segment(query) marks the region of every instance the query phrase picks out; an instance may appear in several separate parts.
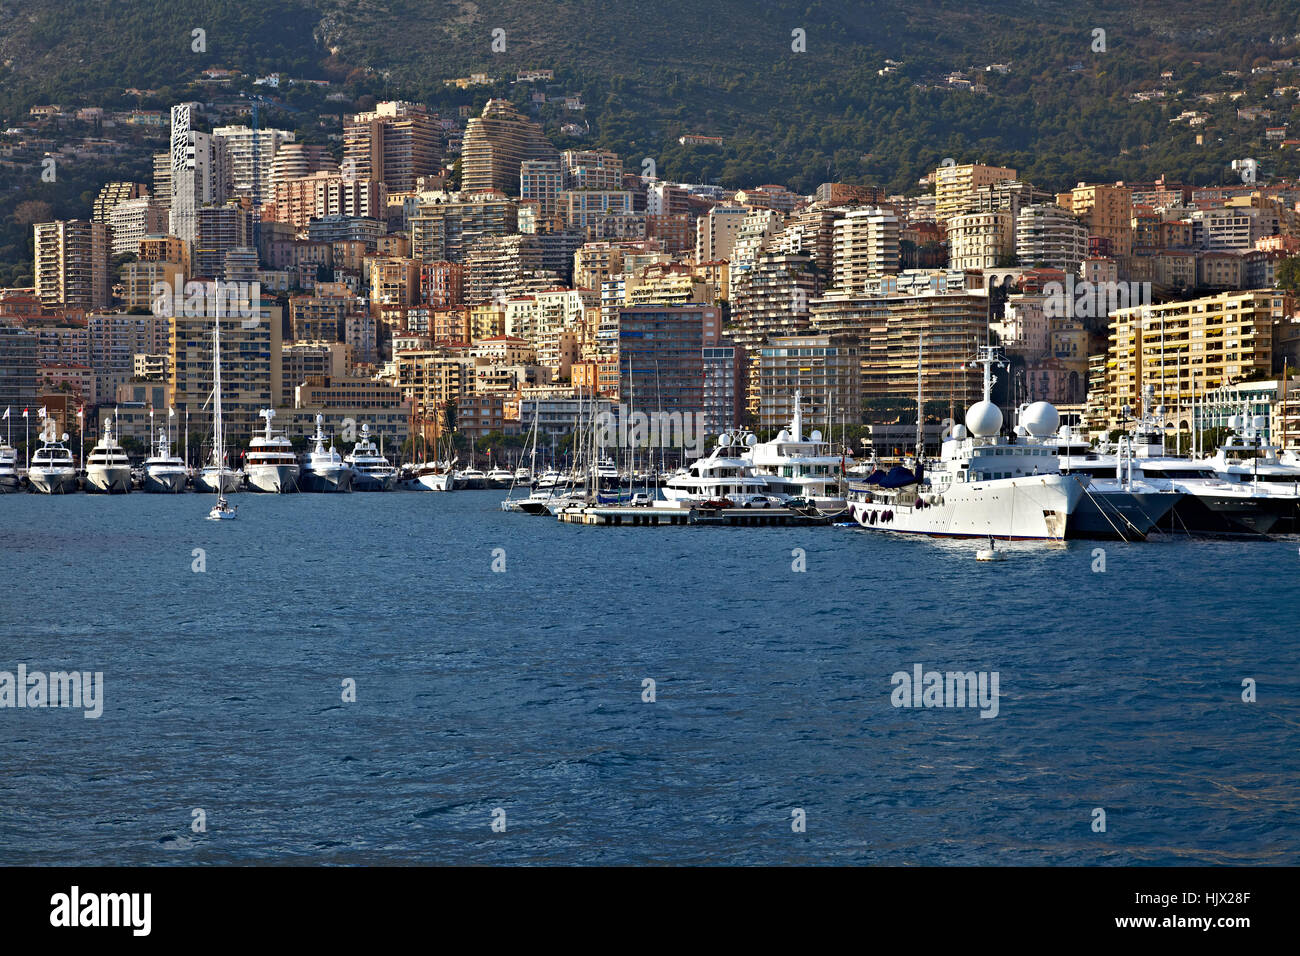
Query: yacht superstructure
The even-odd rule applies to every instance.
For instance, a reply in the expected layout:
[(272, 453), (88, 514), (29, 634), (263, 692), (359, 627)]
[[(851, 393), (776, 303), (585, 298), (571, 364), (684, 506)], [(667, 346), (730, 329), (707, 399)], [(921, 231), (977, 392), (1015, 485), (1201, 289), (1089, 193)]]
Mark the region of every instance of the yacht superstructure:
[(129, 457), (114, 436), (113, 419), (106, 417), (103, 423), (103, 433), (99, 442), (93, 448), (87, 460), (86, 489), (90, 493), (121, 494), (129, 493), (131, 489), (131, 471)]
[(282, 434), (274, 433), (271, 422), (275, 416), (274, 410), (267, 408), (258, 413), (266, 421), (264, 435), (253, 437), (247, 455), (245, 469), (250, 490), (267, 493), (290, 493), (299, 491), (300, 468), (290, 440)]
[[(850, 508), (855, 521), (863, 528), (891, 533), (954, 537), (1030, 540), (1064, 540), (1069, 517), (1081, 499), (1088, 479), (1059, 473), (1055, 449), (1001, 437), (1002, 412), (991, 400), (994, 365), (1006, 365), (999, 346), (982, 346), (978, 362), (984, 366), (984, 398), (966, 411), (966, 425), (957, 425), (943, 443), (940, 458), (933, 470), (928, 470), (922, 448), (921, 401), (918, 393), (917, 449), (910, 468), (898, 464), (887, 473), (879, 470), (863, 481), (850, 484)], [(1054, 407), (1045, 404), (1043, 418), (1025, 423), (1030, 434), (1046, 436), (1056, 429), (1059, 418)]]

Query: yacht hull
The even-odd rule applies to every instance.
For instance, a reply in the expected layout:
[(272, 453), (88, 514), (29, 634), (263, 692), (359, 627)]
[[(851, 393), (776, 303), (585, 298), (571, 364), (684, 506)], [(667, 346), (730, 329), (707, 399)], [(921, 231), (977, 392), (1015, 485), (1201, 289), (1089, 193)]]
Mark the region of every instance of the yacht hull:
[(1187, 532), (1195, 534), (1259, 536), (1286, 528), (1286, 522), (1294, 520), (1295, 501), (1287, 499), (1268, 499), (1245, 496), (1222, 495), (1208, 491), (1187, 493), (1160, 525), (1160, 529), (1174, 533)]
[(350, 467), (317, 470), (309, 469), (303, 469), (300, 481), (300, 490), (307, 493), (348, 493), (352, 491), (354, 472)]
[[(216, 472), (205, 469), (195, 475), (193, 480), (196, 492), (210, 494), (218, 494)], [(222, 475), (221, 482), (224, 487), (220, 489), (220, 493), (227, 495), (237, 493), (241, 487), (241, 476), (234, 472), (227, 472)]]
[(247, 470), (247, 478), (250, 490), (262, 493), (297, 493), (300, 489), (299, 484), (300, 472), (298, 465), (250, 465)]
[(152, 471), (146, 470), (142, 487), (146, 493), (160, 493), (171, 494), (184, 492), (186, 487), (187, 475), (184, 470), (166, 471)]
[(1073, 539), (1104, 540), (1142, 540), (1165, 519), (1181, 499), (1178, 492), (1136, 492), (1120, 490), (1100, 491), (1091, 487), (1068, 518), (1066, 537)]
[(352, 481), (352, 490), (359, 492), (380, 492), (393, 490), (397, 477), (396, 472), (386, 475), (378, 475), (357, 471)]
[(941, 496), (926, 493), (903, 502), (891, 496), (882, 496), (870, 501), (854, 500), (849, 505), (855, 522), (867, 530), (898, 534), (914, 534), (937, 537), (984, 538), (991, 536), (1005, 540), (1062, 540), (1066, 537), (1068, 519), (1083, 496), (1083, 485), (1071, 476), (1046, 475), (972, 483), (950, 488)]
[(32, 491), (43, 494), (71, 494), (77, 491), (78, 483), (75, 471), (69, 470), (65, 472), (53, 471), (46, 471), (42, 469), (32, 469), (29, 473), (28, 478)]
[(416, 480), (423, 490), (439, 492), (449, 492), (456, 489), (454, 477), (450, 472), (418, 475)]
[(124, 466), (107, 468), (91, 466), (87, 472), (85, 489), (88, 493), (107, 494), (122, 494), (129, 493), (131, 489), (131, 478), (130, 469)]

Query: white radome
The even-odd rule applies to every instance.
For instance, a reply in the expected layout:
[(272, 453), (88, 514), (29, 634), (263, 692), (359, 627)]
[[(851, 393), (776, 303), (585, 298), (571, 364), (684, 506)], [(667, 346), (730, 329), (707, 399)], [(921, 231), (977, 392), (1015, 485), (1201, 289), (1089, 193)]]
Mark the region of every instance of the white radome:
[(1003, 420), (1001, 410), (992, 402), (983, 400), (971, 406), (966, 413), (966, 425), (972, 435), (976, 437), (989, 437), (996, 436), (1000, 431)]
[(1047, 437), (1055, 433), (1060, 423), (1059, 411), (1049, 402), (1040, 401), (1029, 405), (1022, 417), (1021, 422), (1027, 429), (1030, 435), (1037, 437)]

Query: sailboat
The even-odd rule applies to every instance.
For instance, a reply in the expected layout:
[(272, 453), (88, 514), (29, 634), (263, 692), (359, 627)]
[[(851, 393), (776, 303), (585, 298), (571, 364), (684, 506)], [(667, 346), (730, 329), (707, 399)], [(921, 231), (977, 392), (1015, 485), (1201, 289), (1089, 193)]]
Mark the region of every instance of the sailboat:
[[(224, 461), (224, 451), (221, 396), (219, 320), (219, 315), (214, 323), (213, 339), (214, 387), (214, 460), (219, 468)], [(237, 507), (230, 505), (225, 496), (221, 481), (218, 477), (217, 486), (217, 499), (208, 516), (209, 520), (229, 520), (237, 517)]]

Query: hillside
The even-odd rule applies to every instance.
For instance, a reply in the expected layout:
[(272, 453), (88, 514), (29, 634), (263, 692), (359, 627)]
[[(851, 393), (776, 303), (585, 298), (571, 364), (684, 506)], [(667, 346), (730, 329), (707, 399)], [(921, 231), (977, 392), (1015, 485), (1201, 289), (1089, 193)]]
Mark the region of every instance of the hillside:
[[(341, 113), (377, 98), (417, 98), (443, 109), (480, 106), (490, 95), (507, 96), (529, 109), (534, 90), (581, 96), (583, 110), (535, 109), (558, 145), (593, 144), (617, 149), (635, 169), (649, 156), (666, 178), (741, 186), (780, 181), (803, 191), (831, 178), (909, 189), (945, 156), (1011, 165), (1039, 185), (1057, 190), (1080, 180), (1149, 179), (1159, 174), (1200, 184), (1231, 181), (1230, 160), (1255, 155), (1268, 175), (1300, 174), (1300, 152), (1265, 144), (1263, 128), (1288, 123), (1297, 105), (1296, 91), (1274, 96), (1274, 89), (1300, 86), (1300, 70), (1250, 71), (1300, 53), (1300, 8), (1286, 0), (1154, 0), (1141, 5), (1033, 0), (747, 2), (743, 0), (641, 3), (582, 0), (521, 4), (504, 0), (132, 0), (129, 16), (98, 0), (0, 0), (0, 116), (8, 126), (23, 121), (32, 104), (162, 107), (183, 97), (203, 98), (213, 89), (191, 85), (207, 67), (330, 80), (346, 102), (327, 102), (320, 88), (294, 87), (263, 120), (297, 127), (307, 138), (335, 131)], [(555, 82), (542, 86), (511, 83), (518, 70), (554, 69)], [(723, 136), (722, 147), (683, 147), (676, 140), (685, 132)], [(498, 81), (458, 91), (444, 80), (484, 72)], [(0, 213), (9, 216), (31, 187), (8, 183)], [(206, 29), (206, 52), (191, 51), (191, 29)], [(1271, 118), (1240, 118), (1242, 106), (1267, 107)], [(795, 28), (804, 30), (806, 52), (791, 51)], [(561, 134), (565, 121), (583, 126), (580, 138)], [(505, 52), (492, 52), (495, 30), (504, 30)], [(141, 100), (124, 94), (128, 86), (154, 90)], [(1196, 128), (1177, 117), (1190, 111), (1203, 114)], [(1097, 29), (1105, 30), (1105, 52), (1093, 51)], [(80, 170), (86, 190), (94, 186), (95, 170)]]

